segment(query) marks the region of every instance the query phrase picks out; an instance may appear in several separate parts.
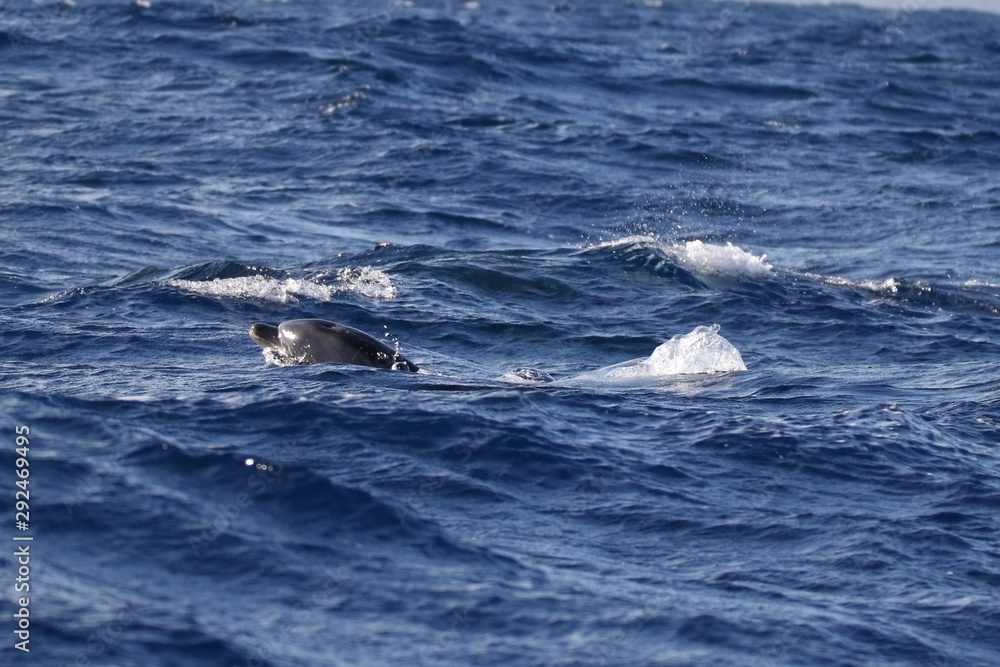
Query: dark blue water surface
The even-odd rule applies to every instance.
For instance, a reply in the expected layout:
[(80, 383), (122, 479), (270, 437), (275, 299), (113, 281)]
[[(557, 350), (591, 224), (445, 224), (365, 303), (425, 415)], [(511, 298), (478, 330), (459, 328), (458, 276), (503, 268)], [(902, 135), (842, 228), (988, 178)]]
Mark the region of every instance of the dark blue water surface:
[[(699, 2), (338, 3), (78, 0), (4, 3), (0, 17), (0, 348), (3, 522), (3, 665), (883, 665), (996, 666), (1000, 655), (1000, 14), (855, 8)], [(268, 362), (247, 335), (249, 325), (303, 317), (332, 319), (391, 340), (424, 370), (416, 375), (335, 364), (290, 367)], [(655, 363), (657, 345), (715, 324), (748, 370), (692, 374)], [(31, 536), (30, 654), (15, 650), (17, 593), (16, 536)], [(16, 425), (30, 427), (30, 529), (15, 528)], [(555, 383), (529, 382), (509, 374), (520, 366), (551, 373)]]

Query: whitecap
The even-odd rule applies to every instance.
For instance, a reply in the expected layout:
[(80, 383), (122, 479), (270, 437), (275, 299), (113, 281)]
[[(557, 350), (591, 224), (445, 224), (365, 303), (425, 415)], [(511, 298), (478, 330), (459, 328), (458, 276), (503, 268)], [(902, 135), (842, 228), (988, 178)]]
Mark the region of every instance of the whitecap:
[(681, 245), (675, 245), (670, 249), (682, 267), (701, 277), (714, 275), (738, 277), (743, 276), (756, 277), (769, 275), (774, 267), (766, 261), (766, 254), (757, 256), (731, 243), (722, 246), (695, 240)]
[(390, 276), (381, 270), (368, 266), (359, 268), (342, 268), (335, 273), (336, 283), (328, 284), (322, 280), (330, 274), (320, 274), (312, 278), (289, 278), (281, 279), (259, 275), (230, 278), (219, 278), (203, 281), (181, 280), (170, 280), (163, 283), (168, 286), (202, 295), (241, 299), (254, 299), (287, 303), (294, 303), (303, 298), (318, 301), (330, 301), (338, 294), (349, 293), (375, 300), (391, 300), (399, 293)]
[[(391, 300), (397, 296), (398, 290), (389, 275), (383, 271), (369, 266), (358, 268), (342, 268), (337, 271), (336, 278), (340, 283), (340, 291), (346, 291), (375, 300)], [(322, 275), (318, 277), (326, 277)]]
[(724, 245), (713, 244), (698, 240), (688, 241), (684, 243), (666, 244), (649, 235), (631, 235), (614, 240), (602, 242), (593, 247), (615, 249), (623, 247), (654, 246), (679, 266), (699, 278), (711, 283), (713, 278), (753, 278), (766, 276), (772, 273), (774, 267), (766, 261), (767, 254), (756, 255), (729, 242)]
[(330, 299), (337, 291), (335, 286), (329, 286), (307, 280), (291, 278), (282, 280), (265, 276), (256, 275), (231, 278), (217, 278), (205, 281), (179, 280), (165, 281), (165, 285), (185, 291), (203, 295), (240, 299), (255, 299), (285, 303), (298, 301), (299, 296), (322, 301)]

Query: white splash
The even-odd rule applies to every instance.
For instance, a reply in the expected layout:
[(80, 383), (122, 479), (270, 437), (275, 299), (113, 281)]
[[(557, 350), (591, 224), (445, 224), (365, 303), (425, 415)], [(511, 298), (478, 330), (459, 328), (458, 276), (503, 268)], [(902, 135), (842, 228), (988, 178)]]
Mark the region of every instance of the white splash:
[(616, 384), (643, 384), (666, 377), (680, 375), (723, 373), (747, 370), (738, 349), (718, 333), (720, 326), (715, 324), (709, 327), (699, 326), (688, 334), (675, 336), (655, 349), (650, 357), (621, 363), (577, 376), (574, 380), (605, 382)]
[(218, 278), (207, 281), (172, 280), (164, 282), (167, 286), (203, 295), (242, 299), (255, 299), (288, 303), (294, 303), (302, 298), (320, 301), (330, 301), (338, 294), (350, 293), (376, 300), (391, 300), (399, 293), (388, 274), (369, 266), (359, 268), (344, 268), (336, 271), (336, 284), (327, 284), (321, 280), (330, 274), (321, 274), (312, 279), (294, 278), (279, 279), (260, 275), (232, 278)]
[(289, 357), (287, 357), (270, 348), (262, 348), (262, 354), (266, 365), (269, 365), (281, 367), (288, 367), (301, 365), (297, 360)]
[(648, 375), (657, 377), (684, 374), (693, 374), (746, 371), (747, 369), (737, 348), (718, 333), (720, 329), (719, 325), (715, 324), (709, 327), (699, 326), (687, 335), (677, 335), (656, 348), (648, 359), (641, 360), (630, 369), (622, 369), (610, 375), (625, 377), (634, 374)]
[(748, 276), (753, 277), (764, 276), (772, 272), (773, 266), (766, 261), (766, 254), (757, 256), (729, 243), (724, 246), (709, 244), (699, 240), (694, 240), (681, 245), (674, 245), (669, 249), (677, 258), (679, 264), (696, 275)]

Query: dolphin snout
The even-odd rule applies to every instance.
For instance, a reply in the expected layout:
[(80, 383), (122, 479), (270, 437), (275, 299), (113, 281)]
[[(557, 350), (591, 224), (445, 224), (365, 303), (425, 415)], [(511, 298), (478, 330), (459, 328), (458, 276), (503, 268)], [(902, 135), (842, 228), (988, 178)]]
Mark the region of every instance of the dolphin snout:
[(250, 337), (259, 345), (264, 348), (268, 348), (277, 346), (279, 341), (279, 331), (277, 327), (262, 323), (255, 323), (250, 327), (249, 332)]

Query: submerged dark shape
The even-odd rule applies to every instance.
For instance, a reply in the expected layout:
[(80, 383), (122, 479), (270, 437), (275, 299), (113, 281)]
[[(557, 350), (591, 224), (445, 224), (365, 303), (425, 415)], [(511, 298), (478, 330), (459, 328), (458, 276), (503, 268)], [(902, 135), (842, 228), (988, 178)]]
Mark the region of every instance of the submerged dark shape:
[(300, 364), (335, 362), (386, 369), (418, 371), (418, 367), (389, 345), (359, 330), (333, 322), (317, 319), (302, 319), (283, 322), (276, 327), (262, 323), (254, 323), (249, 330), (250, 337), (265, 350), (270, 349), (287, 360)]

